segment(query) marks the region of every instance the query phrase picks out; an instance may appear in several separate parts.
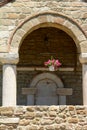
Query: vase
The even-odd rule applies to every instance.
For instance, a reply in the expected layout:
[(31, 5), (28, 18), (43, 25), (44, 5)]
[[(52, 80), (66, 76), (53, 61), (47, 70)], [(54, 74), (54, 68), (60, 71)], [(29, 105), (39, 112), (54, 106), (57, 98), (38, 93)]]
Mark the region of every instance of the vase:
[(49, 66), (49, 71), (55, 71), (55, 69), (53, 65)]

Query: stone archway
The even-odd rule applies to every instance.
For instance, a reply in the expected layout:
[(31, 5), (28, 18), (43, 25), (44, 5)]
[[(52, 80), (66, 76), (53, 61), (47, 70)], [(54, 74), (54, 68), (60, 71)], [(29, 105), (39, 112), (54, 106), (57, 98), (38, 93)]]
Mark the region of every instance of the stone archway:
[[(33, 104), (40, 105), (66, 105), (66, 96), (58, 96), (57, 93), (57, 88), (64, 88), (64, 87), (63, 83), (59, 77), (53, 74), (49, 73), (45, 73), (47, 72), (40, 74), (34, 77), (33, 80), (32, 80), (30, 85), (29, 88), (37, 88), (37, 92), (36, 95), (27, 95), (27, 105), (35, 105)], [(49, 85), (48, 83), (49, 81)]]
[(10, 49), (9, 47), (9, 52), (14, 53), (16, 53), (17, 54), (19, 50), (23, 40), (28, 34), (37, 29), (41, 27), (55, 27), (60, 29), (66, 32), (74, 41), (77, 47), (78, 52), (81, 53), (85, 53), (85, 49), (83, 48), (87, 48), (86, 39), (87, 41), (86, 36), (82, 29), (81, 28), (75, 21), (68, 17), (62, 14), (60, 14), (53, 12), (43, 12), (45, 13), (40, 13), (36, 15), (30, 17), (24, 20), (14, 31), (10, 39), (8, 45), (9, 43)]
[(28, 34), (37, 29), (43, 27), (54, 27), (64, 31), (65, 32), (73, 39), (76, 45), (80, 60), (81, 63), (87, 62), (87, 49), (86, 51), (87, 45), (87, 38), (85, 33), (82, 29), (78, 24), (77, 22), (76, 22), (72, 19), (63, 14), (59, 14), (55, 12), (42, 12), (44, 13), (39, 13), (30, 17), (27, 18), (22, 22), (18, 25), (12, 33), (8, 40), (8, 52), (2, 53), (0, 55), (0, 62), (4, 64), (5, 63), (17, 64), (19, 60), (19, 53), (20, 47), (24, 39)]
[[(87, 86), (86, 80), (87, 82), (87, 64), (86, 66), (87, 60), (87, 38), (85, 34), (81, 28), (75, 21), (68, 17), (62, 14), (60, 14), (53, 12), (43, 12), (45, 13), (40, 13), (32, 16), (26, 19), (21, 23), (20, 24), (14, 31), (8, 41), (8, 52), (6, 53), (1, 53), (0, 56), (0, 62), (4, 64), (3, 67), (3, 101), (3, 105), (16, 105), (16, 83), (13, 82), (16, 82), (16, 73), (14, 73), (16, 70), (16, 65), (14, 64), (17, 64), (19, 59), (19, 50), (22, 43), (22, 42), (26, 36), (34, 30), (39, 28), (42, 27), (55, 27), (60, 29), (66, 32), (74, 41), (77, 47), (78, 53), (79, 55), (80, 53), (80, 61), (81, 63), (85, 63), (85, 65), (83, 65), (83, 86), (84, 104), (87, 104), (87, 96), (86, 92)], [(8, 73), (10, 72), (9, 76), (10, 75), (14, 74), (14, 78), (9, 78)], [(8, 95), (12, 95), (12, 97), (10, 99)], [(5, 91), (7, 90), (12, 90), (10, 91)], [(8, 70), (12, 69), (11, 70), (11, 71)], [(12, 83), (13, 87), (11, 85)], [(14, 92), (15, 89), (15, 94)]]

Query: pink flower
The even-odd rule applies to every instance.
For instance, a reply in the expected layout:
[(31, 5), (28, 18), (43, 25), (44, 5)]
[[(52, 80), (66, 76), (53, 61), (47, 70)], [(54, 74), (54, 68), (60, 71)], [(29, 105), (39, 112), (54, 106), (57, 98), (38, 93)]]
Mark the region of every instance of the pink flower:
[(60, 60), (51, 59), (50, 61), (50, 59), (46, 62), (44, 62), (44, 65), (47, 66), (51, 66), (52, 65), (56, 68), (57, 68), (62, 64), (58, 61)]
[(51, 60), (46, 61), (48, 62), (44, 62), (45, 66), (50, 66), (51, 64)]
[(56, 59), (55, 64), (56, 66), (60, 66), (61, 64), (58, 59), (57, 61)]
[(51, 61), (53, 66), (55, 63), (55, 59), (54, 59)]

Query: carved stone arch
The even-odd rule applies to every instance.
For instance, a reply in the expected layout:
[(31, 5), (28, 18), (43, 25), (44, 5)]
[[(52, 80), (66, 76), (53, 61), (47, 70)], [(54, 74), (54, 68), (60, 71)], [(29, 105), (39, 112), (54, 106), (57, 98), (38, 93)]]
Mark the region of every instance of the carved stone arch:
[(53, 80), (55, 83), (56, 81), (57, 86), (61, 88), (65, 87), (64, 86), (63, 83), (59, 77), (54, 74), (43, 72), (45, 73), (38, 74), (40, 75), (35, 76), (30, 84), (30, 87), (34, 87), (38, 81), (43, 79), (46, 78)]
[(85, 53), (84, 46), (87, 47), (87, 39), (85, 34), (81, 27), (72, 19), (66, 16), (67, 15), (60, 14), (53, 12), (43, 12), (45, 13), (40, 13), (36, 15), (34, 15), (24, 20), (14, 31), (10, 39), (12, 39), (9, 42), (10, 48), (9, 52), (13, 52), (18, 53), (19, 50), (24, 38), (30, 33), (35, 30), (42, 27), (53, 27), (58, 28), (64, 31), (74, 40), (77, 47), (78, 52), (81, 53)]
[(14, 63), (18, 63), (19, 59), (19, 53), (20, 47), (25, 37), (31, 33), (33, 31), (39, 28), (44, 27), (54, 27), (64, 31), (65, 32), (73, 39), (77, 47), (78, 54), (82, 54), (80, 56), (80, 62), (82, 63), (86, 63), (87, 61), (87, 38), (85, 33), (80, 26), (79, 26), (77, 22), (76, 22), (72, 19), (65, 15), (60, 13), (60, 14), (56, 12), (51, 12), (47, 11), (49, 12), (44, 12), (40, 13), (30, 16), (29, 17), (24, 19), (24, 21), (19, 24), (15, 29), (11, 35), (8, 40), (8, 53), (1, 53), (0, 56), (0, 62), (3, 63), (9, 63), (13, 64)]
[[(35, 76), (31, 82), (29, 87), (32, 88), (36, 88), (36, 84), (40, 81), (44, 79), (49, 79), (56, 83), (57, 87), (60, 88), (64, 88), (64, 87), (63, 83), (59, 77), (54, 74), (48, 73), (49, 72), (45, 72), (40, 74), (36, 76)], [(66, 96), (59, 96), (59, 105), (66, 105)], [(27, 101), (33, 102), (31, 100), (33, 99), (34, 101), (34, 99), (33, 95), (27, 95)], [(29, 104), (28, 103), (28, 105), (29, 105)], [(32, 103), (32, 105), (33, 105), (33, 104)]]

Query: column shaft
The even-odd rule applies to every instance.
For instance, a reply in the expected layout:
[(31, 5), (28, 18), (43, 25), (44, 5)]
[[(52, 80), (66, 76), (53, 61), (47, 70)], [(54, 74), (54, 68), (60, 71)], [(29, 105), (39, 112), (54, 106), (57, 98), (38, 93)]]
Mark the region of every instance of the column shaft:
[(5, 106), (15, 106), (16, 104), (16, 65), (12, 65), (7, 64), (3, 65), (3, 87), (2, 91), (3, 89), (2, 96), (2, 105)]
[(87, 64), (83, 64), (82, 68), (83, 66), (83, 105), (87, 105)]

